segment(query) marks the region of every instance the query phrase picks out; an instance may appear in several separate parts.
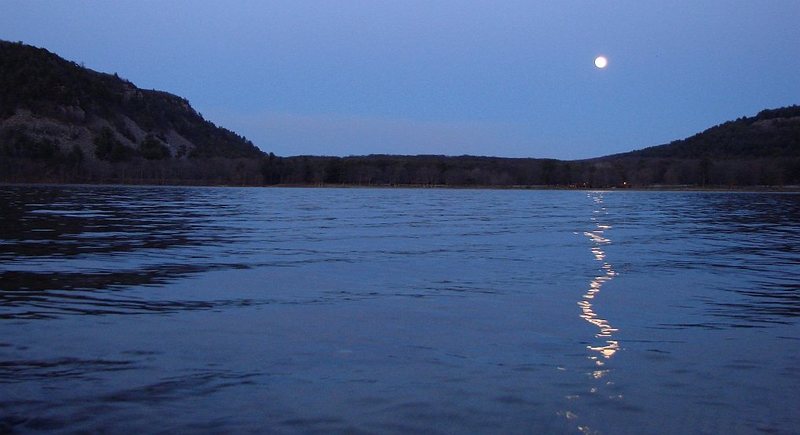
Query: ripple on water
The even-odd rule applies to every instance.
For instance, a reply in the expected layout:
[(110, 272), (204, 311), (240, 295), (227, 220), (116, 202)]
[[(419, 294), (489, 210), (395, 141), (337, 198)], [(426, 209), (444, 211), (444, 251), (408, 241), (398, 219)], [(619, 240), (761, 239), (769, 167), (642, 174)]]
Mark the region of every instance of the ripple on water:
[(632, 192), (576, 192), (356, 189), (234, 189), (91, 186), (1, 186), (0, 191), (0, 385), (0, 432), (47, 430), (74, 432), (201, 431), (356, 432), (484, 432), (721, 433), (788, 432), (799, 425), (796, 353), (800, 271), (800, 195)]

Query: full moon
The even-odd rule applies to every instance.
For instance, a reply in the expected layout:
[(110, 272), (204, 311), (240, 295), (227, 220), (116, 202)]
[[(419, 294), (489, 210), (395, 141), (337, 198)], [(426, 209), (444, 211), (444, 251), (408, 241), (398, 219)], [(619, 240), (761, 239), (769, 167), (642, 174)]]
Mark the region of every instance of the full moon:
[(602, 56), (598, 56), (594, 61), (595, 66), (598, 68), (602, 69), (606, 67), (608, 63), (608, 61), (606, 57)]

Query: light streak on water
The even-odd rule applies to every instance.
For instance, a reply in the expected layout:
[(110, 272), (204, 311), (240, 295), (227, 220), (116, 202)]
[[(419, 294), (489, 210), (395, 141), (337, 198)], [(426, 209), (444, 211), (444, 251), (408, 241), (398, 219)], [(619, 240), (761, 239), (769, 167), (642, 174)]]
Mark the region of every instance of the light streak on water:
[[(610, 359), (620, 348), (619, 342), (611, 338), (618, 330), (611, 325), (609, 321), (601, 317), (594, 309), (592, 302), (599, 294), (604, 284), (613, 279), (617, 274), (610, 263), (606, 261), (606, 254), (602, 246), (610, 244), (612, 240), (605, 236), (605, 231), (610, 230), (612, 226), (598, 222), (597, 216), (591, 219), (595, 224), (595, 229), (583, 233), (592, 241), (591, 251), (597, 261), (602, 264), (600, 268), (601, 274), (590, 281), (587, 292), (583, 295), (578, 304), (581, 309), (581, 318), (598, 328), (598, 332), (594, 337), (605, 339), (605, 344), (597, 346), (586, 346), (589, 350), (598, 353), (605, 359)], [(593, 211), (595, 215), (604, 214), (603, 199), (602, 193), (594, 193), (590, 195), (598, 209)], [(604, 364), (594, 353), (590, 358), (599, 366)]]

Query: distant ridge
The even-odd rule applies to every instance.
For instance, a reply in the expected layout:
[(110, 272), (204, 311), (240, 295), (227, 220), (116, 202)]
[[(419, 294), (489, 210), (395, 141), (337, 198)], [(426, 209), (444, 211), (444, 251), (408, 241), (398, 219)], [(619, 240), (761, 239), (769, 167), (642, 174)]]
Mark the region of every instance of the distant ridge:
[(264, 153), (247, 139), (204, 119), (185, 99), (166, 92), (140, 89), (116, 74), (99, 73), (63, 59), (45, 49), (0, 40), (0, 182), (200, 184), (326, 186), (335, 185), (396, 186), (471, 186), (580, 188), (635, 187), (705, 187), (800, 186), (800, 105), (761, 111), (756, 115), (727, 122), (685, 139), (626, 153), (578, 161), (528, 158), (369, 155), (345, 157), (296, 156), (282, 157)]

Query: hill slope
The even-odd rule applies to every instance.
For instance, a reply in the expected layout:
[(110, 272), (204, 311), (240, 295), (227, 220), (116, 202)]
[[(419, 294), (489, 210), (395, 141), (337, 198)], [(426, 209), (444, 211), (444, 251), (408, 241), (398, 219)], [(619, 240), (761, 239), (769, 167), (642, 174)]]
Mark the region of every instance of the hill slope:
[(615, 183), (624, 182), (635, 185), (711, 185), (715, 186), (800, 185), (800, 106), (794, 105), (781, 108), (764, 110), (751, 117), (744, 117), (718, 125), (685, 139), (626, 153), (608, 156), (592, 160), (593, 164), (603, 167), (614, 166), (616, 174)]
[(3, 167), (2, 178), (36, 178), (57, 180), (76, 178), (64, 173), (64, 166), (82, 166), (71, 171), (73, 175), (84, 175), (90, 180), (101, 180), (122, 170), (135, 168), (142, 178), (159, 178), (153, 169), (162, 168), (160, 178), (186, 178), (177, 173), (167, 174), (162, 172), (171, 168), (183, 168), (183, 173), (193, 179), (205, 179), (204, 168), (192, 168), (209, 159), (260, 159), (264, 154), (248, 140), (206, 120), (190, 106), (187, 100), (165, 92), (139, 89), (130, 82), (114, 75), (95, 72), (63, 59), (46, 50), (18, 43), (0, 41), (0, 156), (7, 162), (12, 160), (25, 161), (25, 172), (39, 169), (35, 174), (27, 174), (8, 164)]
[(778, 109), (764, 110), (752, 117), (744, 117), (718, 125), (685, 139), (674, 141), (669, 144), (651, 147), (609, 157), (677, 158), (744, 159), (742, 158), (800, 157), (800, 106), (795, 105)]

